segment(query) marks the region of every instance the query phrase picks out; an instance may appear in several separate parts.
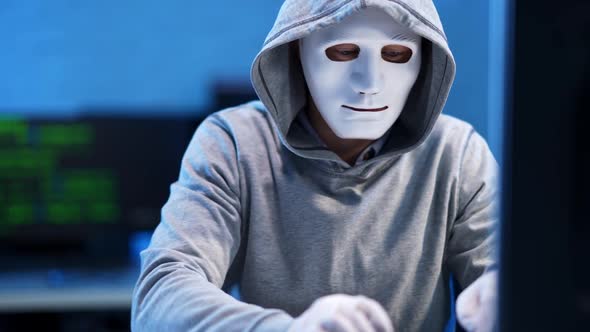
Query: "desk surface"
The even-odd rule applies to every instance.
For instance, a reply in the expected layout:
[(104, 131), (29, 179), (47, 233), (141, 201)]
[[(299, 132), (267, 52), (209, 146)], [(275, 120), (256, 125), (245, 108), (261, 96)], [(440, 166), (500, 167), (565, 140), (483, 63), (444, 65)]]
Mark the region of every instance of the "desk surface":
[(62, 311), (100, 310), (107, 309), (130, 309), (132, 292), (139, 273), (136, 268), (119, 268), (110, 270), (44, 270), (21, 272), (0, 272), (0, 312)]

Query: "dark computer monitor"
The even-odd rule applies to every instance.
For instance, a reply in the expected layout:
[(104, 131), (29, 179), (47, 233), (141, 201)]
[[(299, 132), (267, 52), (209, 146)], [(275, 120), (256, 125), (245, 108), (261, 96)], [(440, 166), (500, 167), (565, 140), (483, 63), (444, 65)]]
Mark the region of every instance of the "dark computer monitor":
[[(168, 197), (170, 184), (177, 179), (181, 158), (192, 134), (192, 129), (198, 120), (194, 117), (179, 117), (162, 115), (146, 116), (82, 116), (73, 118), (0, 117), (0, 253), (1, 269), (77, 266), (93, 266), (125, 264), (129, 257), (128, 241), (131, 233), (141, 230), (152, 230), (160, 219), (160, 209)], [(131, 112), (107, 110), (93, 110), (92, 114), (127, 114)]]
[(503, 216), (501, 237), (500, 304), (499, 330), (504, 332), (521, 331), (590, 331), (590, 216), (588, 212), (590, 183), (590, 124), (589, 120), (590, 98), (590, 2), (583, 0), (566, 0), (558, 2), (545, 0), (520, 0), (512, 2), (512, 40), (507, 50), (510, 65), (507, 71), (507, 127), (503, 193)]

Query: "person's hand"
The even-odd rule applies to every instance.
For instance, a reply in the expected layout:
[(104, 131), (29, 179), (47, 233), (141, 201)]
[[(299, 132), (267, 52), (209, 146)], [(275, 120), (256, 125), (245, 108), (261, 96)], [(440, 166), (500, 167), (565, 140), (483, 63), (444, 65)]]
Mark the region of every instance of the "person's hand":
[(335, 294), (322, 297), (316, 300), (309, 308), (293, 321), (287, 332), (394, 332), (391, 320), (381, 305), (377, 302), (369, 298), (362, 296), (353, 296), (341, 294)]
[(497, 296), (498, 272), (494, 270), (486, 273), (480, 277), (463, 291), (458, 297), (456, 305), (456, 312), (458, 321), (465, 330), (469, 332), (489, 332), (493, 331), (496, 323), (497, 315), (496, 316)]

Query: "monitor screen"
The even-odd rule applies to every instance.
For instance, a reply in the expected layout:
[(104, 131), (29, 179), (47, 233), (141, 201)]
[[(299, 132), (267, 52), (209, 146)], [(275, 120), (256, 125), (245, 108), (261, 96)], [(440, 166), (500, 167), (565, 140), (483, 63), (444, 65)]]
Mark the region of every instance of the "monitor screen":
[(66, 118), (23, 118), (7, 116), (0, 118), (0, 254), (4, 268), (16, 265), (33, 266), (40, 264), (86, 264), (90, 262), (110, 264), (126, 259), (128, 235), (133, 231), (153, 229), (160, 219), (160, 209), (168, 197), (170, 184), (177, 179), (181, 159), (197, 120), (185, 117), (134, 117), (114, 116)]

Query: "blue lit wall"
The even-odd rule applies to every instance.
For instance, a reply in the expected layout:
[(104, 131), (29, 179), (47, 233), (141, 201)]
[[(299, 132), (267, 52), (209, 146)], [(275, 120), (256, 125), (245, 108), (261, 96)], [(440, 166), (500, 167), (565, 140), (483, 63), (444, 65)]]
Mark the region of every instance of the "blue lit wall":
[(434, 0), (444, 25), (450, 46), (455, 56), (457, 64), (457, 73), (455, 82), (446, 106), (445, 112), (470, 122), (487, 140), (498, 161), (502, 163), (504, 116), (503, 104), (504, 92), (504, 68), (505, 62), (504, 55), (506, 39), (506, 0), (478, 0), (474, 1), (456, 0)]
[[(179, 0), (161, 1), (151, 0), (103, 1), (41, 0), (2, 0), (0, 6), (0, 112), (52, 115), (72, 112), (81, 107), (130, 107), (144, 113), (143, 106), (154, 110), (161, 106), (170, 109), (205, 109), (211, 101), (211, 82), (215, 80), (247, 80), (251, 63), (272, 24), (282, 0), (257, 0), (207, 1)], [(502, 8), (506, 0), (435, 0), (458, 64), (457, 77), (445, 112), (469, 121), (486, 137), (498, 157), (501, 148), (502, 112), (500, 102), (502, 73), (498, 50), (502, 43), (503, 23)]]
[(18, 110), (22, 112), (69, 112), (80, 106), (130, 106), (139, 108), (143, 106), (190, 107), (206, 106), (209, 101), (209, 82), (215, 78), (224, 79), (231, 78), (248, 79), (250, 65), (272, 24), (281, 2), (274, 0), (259, 0), (207, 1), (181, 0), (160, 1), (152, 0), (103, 0), (99, 1), (41, 0), (18, 1), (2, 0), (0, 6), (0, 111)]
[(487, 134), (486, 121), (488, 79), (487, 81), (489, 14), (488, 1), (438, 0), (436, 2), (448, 39), (450, 47), (454, 54), (457, 65), (457, 72), (454, 84), (446, 106), (445, 112), (459, 117), (473, 124), (483, 136)]

